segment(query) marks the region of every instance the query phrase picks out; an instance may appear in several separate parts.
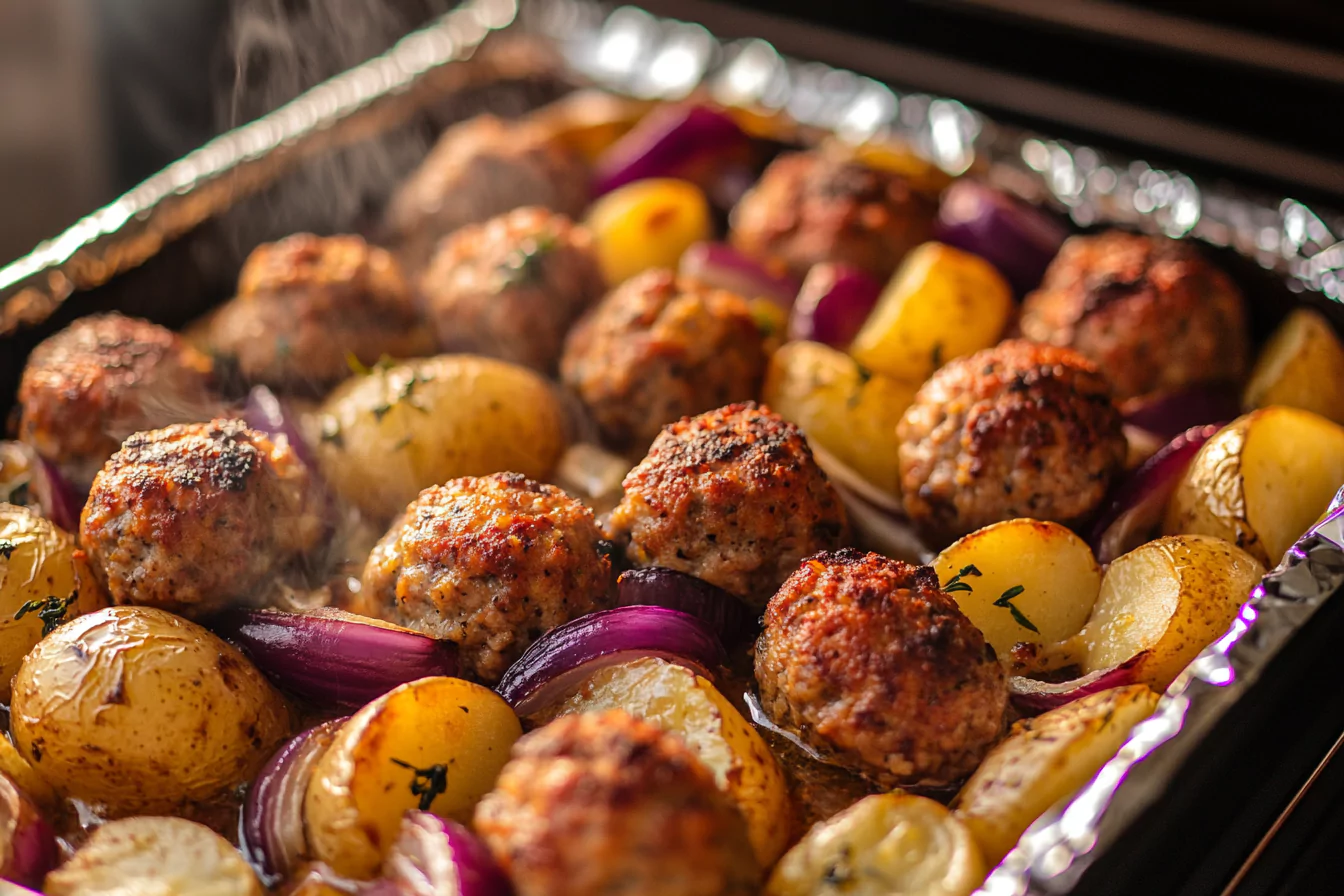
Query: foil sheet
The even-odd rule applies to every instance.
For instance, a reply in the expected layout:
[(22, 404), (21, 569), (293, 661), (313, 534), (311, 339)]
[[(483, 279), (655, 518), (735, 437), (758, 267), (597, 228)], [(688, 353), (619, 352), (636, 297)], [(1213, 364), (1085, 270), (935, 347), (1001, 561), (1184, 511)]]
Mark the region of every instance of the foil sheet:
[[(142, 263), (168, 243), (283, 177), (307, 160), (380, 133), (475, 77), (466, 62), (490, 33), (503, 30), (541, 35), (553, 42), (574, 69), (601, 86), (638, 98), (674, 100), (696, 94), (762, 113), (785, 136), (803, 143), (830, 135), (849, 141), (896, 141), (954, 176), (969, 171), (1027, 199), (1065, 211), (1078, 226), (1111, 225), (1199, 240), (1229, 249), (1280, 275), (1290, 290), (1344, 303), (1344, 216), (1295, 201), (1197, 181), (1186, 174), (995, 122), (954, 99), (902, 92), (862, 75), (783, 56), (762, 40), (720, 41), (700, 25), (657, 18), (632, 6), (614, 9), (585, 0), (470, 0), (453, 12), (399, 42), (391, 51), (308, 92), (279, 110), (207, 144), (0, 272), (0, 339), (46, 319), (64, 301)], [(1084, 869), (1142, 810), (1158, 800), (1184, 758), (1200, 748), (1200, 739), (1321, 604), (1344, 585), (1344, 507), (1336, 507), (1257, 587), (1235, 623), (1173, 683), (1152, 717), (1135, 728), (1127, 743), (1084, 789), (1037, 821), (983, 885), (983, 895), (1069, 893)]]

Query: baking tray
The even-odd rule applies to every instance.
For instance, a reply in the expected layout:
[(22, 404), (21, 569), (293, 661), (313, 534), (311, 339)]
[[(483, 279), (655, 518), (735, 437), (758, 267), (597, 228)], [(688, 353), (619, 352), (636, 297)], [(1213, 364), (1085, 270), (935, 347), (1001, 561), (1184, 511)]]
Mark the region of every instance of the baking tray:
[[(1272, 197), (995, 121), (953, 99), (899, 90), (860, 74), (783, 56), (761, 39), (720, 40), (701, 25), (663, 19), (631, 6), (614, 9), (583, 0), (472, 0), (377, 58), (319, 86), (273, 113), (216, 139), (0, 271), (0, 409), (9, 407), (26, 354), (36, 342), (83, 314), (113, 308), (180, 327), (226, 297), (241, 260), (255, 245), (301, 229), (324, 233), (367, 229), (373, 213), (444, 125), (482, 111), (522, 113), (587, 82), (645, 100), (677, 100), (698, 91), (722, 103), (752, 108), (793, 140), (836, 134), (843, 140), (898, 140), (953, 175), (970, 171), (1021, 196), (1068, 214), (1079, 228), (1118, 226), (1200, 240), (1234, 274), (1250, 300), (1254, 331), (1262, 335), (1296, 302), (1315, 303), (1339, 324), (1344, 290), (1344, 216), (1285, 197)], [(1228, 833), (1237, 813), (1211, 815), (1208, 793), (1276, 815), (1320, 755), (1309, 743), (1293, 762), (1281, 731), (1335, 722), (1329, 713), (1275, 722), (1295, 681), (1315, 684), (1334, 665), (1327, 646), (1344, 627), (1344, 609), (1327, 601), (1344, 583), (1343, 511), (1306, 536), (1256, 590), (1234, 626), (1177, 679), (1150, 718), (1087, 787), (1038, 821), (985, 883), (983, 894), (1216, 892), (1236, 870), (1221, 867), (1238, 855), (1201, 863), (1192, 855), (1199, 833), (1165, 834), (1178, 821), (1255, 846), (1269, 823), (1245, 822), (1246, 831)], [(1248, 720), (1274, 736), (1249, 752), (1278, 761), (1281, 780), (1234, 781)], [(1185, 856), (1192, 868), (1162, 867)], [(1305, 625), (1324, 606), (1321, 621)]]

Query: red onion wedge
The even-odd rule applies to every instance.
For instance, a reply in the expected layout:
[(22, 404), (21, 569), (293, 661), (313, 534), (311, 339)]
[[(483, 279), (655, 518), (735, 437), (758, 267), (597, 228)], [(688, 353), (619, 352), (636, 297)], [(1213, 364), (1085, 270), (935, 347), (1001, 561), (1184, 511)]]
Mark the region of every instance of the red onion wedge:
[(707, 623), (726, 645), (735, 645), (755, 635), (758, 628), (759, 615), (737, 598), (717, 586), (691, 575), (667, 568), (653, 567), (632, 570), (622, 573), (617, 582), (617, 606), (651, 606), (668, 608), (690, 614)]
[(1053, 709), (1091, 694), (1134, 683), (1133, 669), (1142, 656), (1135, 656), (1118, 666), (1110, 669), (1096, 671), (1069, 681), (1054, 683), (1018, 676), (1010, 676), (1009, 681), (1010, 699), (1015, 707), (1024, 714), (1033, 715)]
[(786, 274), (772, 272), (762, 264), (723, 243), (701, 242), (692, 245), (681, 255), (678, 274), (703, 282), (710, 286), (730, 291), (748, 299), (766, 298), (788, 311), (799, 292), (799, 283)]
[(1126, 424), (1146, 430), (1169, 440), (1192, 427), (1232, 420), (1242, 414), (1238, 394), (1229, 385), (1195, 385), (1178, 391), (1139, 397), (1122, 403), (1121, 408)]
[(87, 496), (69, 482), (55, 465), (40, 457), (32, 481), (32, 485), (44, 515), (58, 527), (70, 533), (79, 533), (81, 515)]
[(943, 194), (934, 239), (980, 256), (998, 268), (1020, 296), (1038, 286), (1046, 269), (1069, 233), (1066, 227), (1050, 213), (1019, 200), (997, 189), (964, 177), (954, 182)]
[(249, 789), (243, 806), (239, 831), (240, 848), (267, 887), (274, 887), (297, 871), (308, 855), (303, 809), (306, 791), (314, 767), (330, 745), (346, 717), (310, 728), (287, 741), (264, 766)]
[(54, 830), (42, 816), (35, 803), (7, 777), (0, 774), (0, 876), (3, 880), (32, 887), (40, 887), (47, 873), (55, 867), (60, 857)]
[(381, 878), (360, 890), (362, 896), (495, 896), (509, 896), (514, 889), (484, 843), (462, 825), (425, 812), (410, 811), (403, 818), (398, 838), (384, 862)]
[(1089, 542), (1099, 563), (1105, 565), (1142, 544), (1160, 522), (1167, 503), (1184, 472), (1202, 445), (1221, 428), (1221, 423), (1192, 428), (1179, 435), (1156, 452), (1119, 484), (1095, 524)]
[(788, 337), (792, 340), (810, 340), (843, 349), (849, 345), (877, 303), (884, 284), (863, 271), (843, 264), (824, 262), (811, 267), (801, 287), (790, 317)]
[(727, 662), (724, 648), (710, 624), (688, 613), (657, 606), (627, 606), (589, 614), (552, 629), (532, 644), (505, 674), (496, 689), (520, 716), (529, 716), (554, 703), (598, 670), (640, 657), (655, 656), (684, 665), (710, 679), (716, 670)]
[(402, 684), (429, 676), (458, 676), (457, 645), (380, 621), (334, 609), (297, 613), (260, 609), (233, 609), (214, 617), (210, 625), (217, 633), (239, 646), (273, 682), (282, 688), (321, 706), (359, 707)]
[(316, 460), (303, 436), (297, 417), (286, 404), (267, 387), (259, 385), (251, 388), (242, 412), (243, 419), (250, 428), (266, 433), (274, 438), (284, 436), (297, 457), (311, 470), (317, 470)]
[(646, 115), (640, 123), (610, 146), (595, 162), (592, 183), (593, 195), (599, 196), (635, 181), (651, 178), (670, 177), (693, 181), (708, 189), (721, 171), (735, 171), (749, 157), (752, 149), (750, 139), (731, 116), (717, 109), (695, 105), (660, 107)]

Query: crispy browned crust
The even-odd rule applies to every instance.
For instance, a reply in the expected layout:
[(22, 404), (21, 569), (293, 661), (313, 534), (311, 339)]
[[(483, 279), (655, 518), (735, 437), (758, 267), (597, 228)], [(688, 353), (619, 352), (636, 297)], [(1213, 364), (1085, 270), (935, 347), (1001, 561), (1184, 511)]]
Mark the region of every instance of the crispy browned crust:
[(605, 284), (593, 247), (591, 233), (568, 218), (539, 207), (525, 207), (457, 231), (443, 241), (419, 284), (442, 351), (474, 351), (551, 373), (555, 370), (568, 328), (605, 291)]
[(371, 553), (363, 577), (365, 595), (386, 619), (460, 644), (463, 666), (480, 681), (495, 683), (524, 649), (544, 632), (568, 620), (608, 606), (612, 577), (611, 562), (599, 547), (601, 535), (591, 510), (552, 485), (541, 484), (514, 472), (460, 479), (424, 490)]
[(276, 443), (237, 420), (217, 420), (206, 423), (177, 425), (131, 436), (97, 476), (81, 518), (81, 541), (99, 579), (117, 603), (148, 605), (197, 616), (249, 596), (287, 563), (316, 544), (324, 530), (320, 496), (308, 472), (286, 442)]
[(813, 264), (825, 261), (851, 264), (883, 279), (889, 277), (909, 250), (931, 238), (936, 202), (897, 173), (880, 170), (832, 153), (815, 151), (781, 154), (765, 171), (755, 186), (733, 210), (730, 238), (734, 246), (750, 255), (782, 264), (801, 278)]
[(1096, 509), (1114, 476), (1122, 469), (1126, 451), (1121, 417), (1112, 400), (1111, 387), (1093, 364), (1075, 351), (1014, 339), (943, 366), (920, 390), (898, 426), (902, 498), (907, 514), (934, 547), (997, 521), (1027, 517), (1077, 525)]
[(971, 772), (1003, 731), (1008, 694), (1005, 672), (981, 634), (941, 589), (935, 571), (849, 548), (808, 558), (770, 601), (756, 651), (756, 672), (762, 704), (772, 718), (845, 764), (888, 785), (951, 782)]
[(18, 438), (34, 447), (41, 456), (58, 465), (75, 482), (86, 485), (130, 433), (184, 419), (198, 413), (210, 416), (212, 365), (210, 359), (161, 326), (115, 313), (85, 316), (35, 347), (28, 360), (17, 396), (22, 407)]
[(1204, 259), (1190, 242), (1111, 231), (1094, 236), (1076, 236), (1067, 241), (1047, 272), (1040, 288), (1025, 299), (1020, 324), (1022, 335), (1037, 341), (1072, 347), (1097, 363), (1121, 399), (1205, 382), (1238, 381), (1245, 373), (1249, 355), (1246, 312), (1242, 295), (1228, 276)]
[(759, 875), (741, 814), (716, 787), (711, 774), (679, 739), (619, 710), (606, 713), (563, 717), (519, 740), (496, 785), (476, 807), (474, 825), (508, 874), (519, 896), (747, 896), (759, 890)]
[(621, 451), (640, 451), (651, 442), (663, 426), (681, 418), (733, 402), (750, 399), (758, 393), (767, 360), (763, 336), (746, 301), (735, 294), (680, 277), (665, 269), (647, 271), (616, 288), (570, 331), (561, 363), (562, 381), (580, 397), (609, 445)]
[(427, 355), (434, 345), (398, 263), (386, 250), (368, 244), (361, 237), (346, 235), (325, 237), (299, 233), (253, 250), (241, 271), (237, 296), (222, 307), (211, 322), (208, 337), (212, 350), (230, 361), (245, 380), (289, 392), (319, 394), (351, 375), (350, 356), (369, 366), (384, 356), (399, 358)]
[(764, 407), (749, 402), (725, 407), (667, 426), (654, 442), (647, 457), (626, 476), (623, 499), (611, 516), (612, 535), (627, 546), (627, 555), (636, 565), (667, 567), (694, 574), (761, 608), (803, 557), (844, 544), (848, 536), (847, 516), (839, 497), (818, 465), (799, 429)]

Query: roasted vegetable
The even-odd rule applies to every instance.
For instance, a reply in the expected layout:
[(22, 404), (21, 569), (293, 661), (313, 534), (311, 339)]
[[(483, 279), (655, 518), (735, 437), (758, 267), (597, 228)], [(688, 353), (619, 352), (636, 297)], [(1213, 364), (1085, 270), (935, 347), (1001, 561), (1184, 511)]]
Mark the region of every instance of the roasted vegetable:
[(593, 235), (597, 252), (607, 282), (613, 287), (650, 268), (677, 268), (682, 253), (694, 243), (709, 239), (711, 235), (708, 202), (699, 188), (689, 182), (667, 178), (655, 178), (632, 182), (602, 197), (590, 209), (585, 223)]

